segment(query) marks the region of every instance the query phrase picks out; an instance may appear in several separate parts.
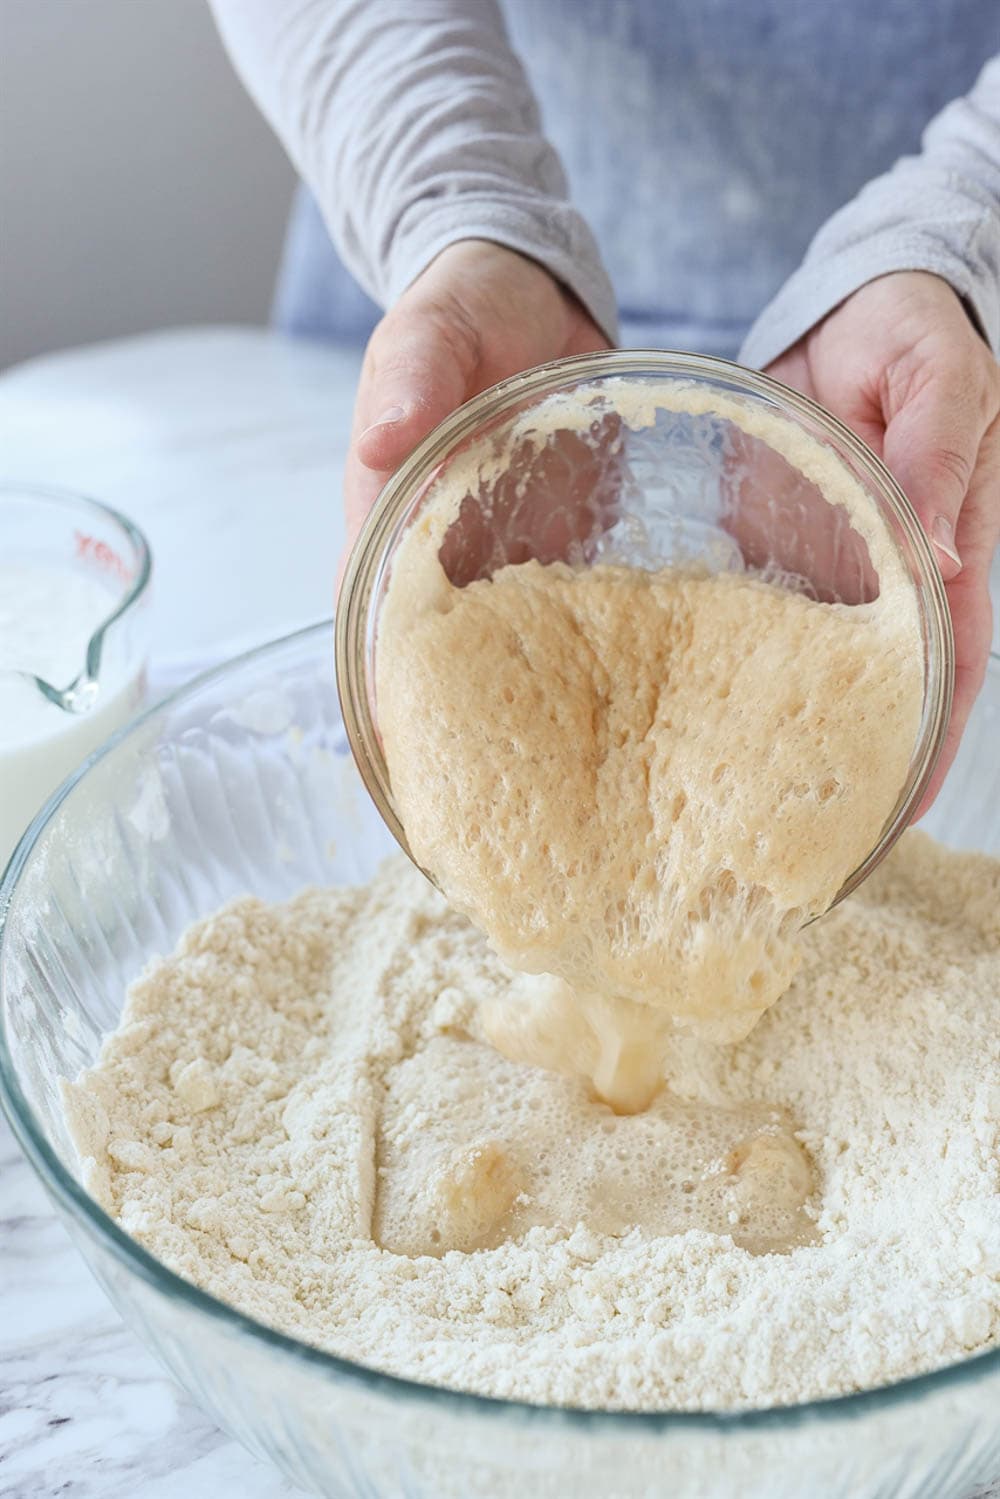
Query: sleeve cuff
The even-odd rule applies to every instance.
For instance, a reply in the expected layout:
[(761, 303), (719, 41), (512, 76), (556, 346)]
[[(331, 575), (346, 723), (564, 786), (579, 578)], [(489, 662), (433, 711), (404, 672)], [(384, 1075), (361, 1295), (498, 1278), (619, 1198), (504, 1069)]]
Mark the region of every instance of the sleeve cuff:
[(740, 363), (762, 370), (795, 344), (800, 338), (863, 285), (883, 275), (904, 271), (925, 271), (939, 276), (950, 284), (968, 306), (980, 330), (996, 355), (1000, 349), (1000, 286), (975, 281), (964, 264), (955, 258), (933, 254), (925, 244), (908, 249), (875, 241), (858, 250), (845, 252), (822, 265), (804, 267), (794, 274), (749, 330), (740, 353)]
[(971, 184), (948, 174), (928, 183), (915, 172), (907, 173), (908, 181), (902, 182), (897, 172), (873, 183), (820, 230), (803, 263), (754, 323), (742, 347), (741, 362), (763, 369), (858, 288), (881, 275), (902, 271), (927, 271), (946, 280), (966, 304), (994, 353), (1000, 352), (1000, 211)]
[(412, 227), (401, 227), (392, 248), (384, 284), (377, 291), (386, 306), (395, 301), (438, 253), (459, 240), (478, 239), (492, 241), (537, 261), (573, 293), (612, 343), (617, 342), (618, 324), (616, 298), (591, 231), (579, 214), (567, 204), (553, 203), (522, 206), (479, 199), (462, 198), (422, 212)]

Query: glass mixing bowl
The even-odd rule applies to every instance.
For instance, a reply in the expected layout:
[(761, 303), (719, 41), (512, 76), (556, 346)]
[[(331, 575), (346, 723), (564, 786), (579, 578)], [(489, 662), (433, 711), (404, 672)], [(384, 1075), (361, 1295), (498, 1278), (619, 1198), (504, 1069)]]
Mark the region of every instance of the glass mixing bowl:
[[(80, 1250), (122, 1315), (189, 1392), (225, 1429), (307, 1488), (335, 1499), (660, 1499), (968, 1499), (1000, 1475), (1000, 1349), (885, 1389), (770, 1411), (704, 1414), (615, 1414), (539, 1408), (429, 1388), (359, 1367), (269, 1330), (178, 1277), (131, 1239), (85, 1193), (62, 1111), (58, 1081), (94, 1063), (102, 1038), (118, 1022), (127, 986), (154, 954), (170, 952), (188, 923), (245, 891), (280, 901), (310, 883), (363, 882), (394, 846), (352, 762), (330, 671), (330, 625), (280, 640), (201, 678), (118, 736), (57, 793), (24, 836), (0, 889), (0, 1096), (21, 1143)], [(997, 657), (928, 827), (947, 842), (1000, 854), (1000, 663)]]
[(378, 731), (375, 661), (380, 611), (402, 542), (442, 483), (461, 500), (458, 521), (447, 530), (439, 554), (447, 574), (458, 586), (487, 577), (506, 562), (564, 560), (580, 566), (609, 562), (649, 568), (678, 564), (718, 571), (752, 568), (776, 584), (827, 601), (860, 604), (877, 596), (879, 583), (865, 543), (843, 506), (823, 497), (834, 485), (848, 486), (864, 525), (886, 540), (891, 567), (914, 591), (923, 645), (924, 710), (905, 782), (874, 848), (841, 887), (840, 900), (871, 872), (905, 828), (931, 777), (948, 723), (954, 672), (951, 623), (937, 561), (911, 506), (887, 469), (858, 438), (821, 407), (773, 380), (722, 359), (626, 349), (564, 359), (511, 378), (470, 401), (437, 427), (389, 481), (370, 514), (348, 561), (337, 614), (337, 672), (346, 729), (365, 783), (396, 840), (409, 853)]

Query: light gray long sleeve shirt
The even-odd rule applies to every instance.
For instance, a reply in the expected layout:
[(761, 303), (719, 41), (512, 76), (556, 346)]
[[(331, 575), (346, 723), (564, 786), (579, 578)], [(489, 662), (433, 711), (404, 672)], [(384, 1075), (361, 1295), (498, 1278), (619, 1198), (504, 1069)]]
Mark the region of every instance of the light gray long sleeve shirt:
[(442, 248), (461, 238), (486, 238), (531, 255), (573, 290), (612, 338), (621, 319), (626, 341), (725, 353), (765, 365), (860, 285), (891, 270), (925, 269), (945, 277), (965, 300), (995, 351), (1000, 347), (1000, 57), (1000, 9), (993, 0), (849, 0), (823, 7), (809, 0), (504, 0), (363, 0), (210, 0), (235, 64), (318, 203), (340, 257), (374, 302), (389, 306)]

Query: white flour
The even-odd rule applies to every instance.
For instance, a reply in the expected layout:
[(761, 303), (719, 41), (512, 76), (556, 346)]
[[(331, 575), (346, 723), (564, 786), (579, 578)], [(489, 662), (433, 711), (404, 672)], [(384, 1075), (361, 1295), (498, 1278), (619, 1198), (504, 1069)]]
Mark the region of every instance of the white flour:
[[(808, 1207), (814, 1241), (783, 1254), (750, 1254), (723, 1231), (634, 1229), (619, 1235), (587, 1225), (517, 1227), (537, 1211), (559, 1216), (559, 1140), (552, 1119), (573, 1117), (575, 1131), (653, 1130), (642, 1152), (622, 1134), (644, 1201), (677, 1166), (668, 1149), (677, 1118), (616, 1118), (574, 1080), (509, 1062), (475, 1039), (475, 1006), (518, 984), (476, 933), (403, 861), (392, 862), (368, 889), (308, 892), (283, 908), (245, 899), (191, 930), (175, 956), (154, 965), (134, 987), (121, 1025), (92, 1071), (65, 1091), (89, 1189), (144, 1245), (182, 1274), (261, 1320), (342, 1355), (420, 1380), (533, 1401), (619, 1408), (727, 1407), (792, 1401), (869, 1386), (959, 1359), (1000, 1339), (1000, 862), (949, 853), (912, 833), (861, 891), (803, 934), (803, 964), (791, 989), (745, 1041), (729, 1048), (679, 1036), (667, 1080), (673, 1095), (724, 1131), (727, 1108), (744, 1121), (779, 1108), (794, 1124), (816, 1188)], [(391, 1253), (372, 1234), (398, 1243), (400, 1231), (443, 1235), (433, 1254)], [(467, 1126), (461, 1147), (448, 1143), (445, 1122), (457, 1097)], [(441, 1253), (448, 1243), (485, 1237), (496, 1247)], [(434, 1059), (422, 1092), (408, 1085), (428, 1054)], [(547, 1155), (549, 1185), (531, 1176)]]

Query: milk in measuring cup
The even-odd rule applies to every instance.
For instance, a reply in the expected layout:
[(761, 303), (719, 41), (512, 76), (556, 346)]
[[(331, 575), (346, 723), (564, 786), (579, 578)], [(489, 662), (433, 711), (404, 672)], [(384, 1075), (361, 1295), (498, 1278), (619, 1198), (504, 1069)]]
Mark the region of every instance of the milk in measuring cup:
[(0, 873), (5, 866), (16, 843), (43, 801), (81, 761), (136, 710), (142, 694), (142, 663), (116, 661), (113, 649), (105, 650), (97, 680), (84, 711), (74, 712), (47, 699), (31, 677), (38, 677), (62, 691), (84, 671), (89, 641), (118, 605), (121, 596), (99, 578), (54, 565), (19, 563), (0, 565)]

